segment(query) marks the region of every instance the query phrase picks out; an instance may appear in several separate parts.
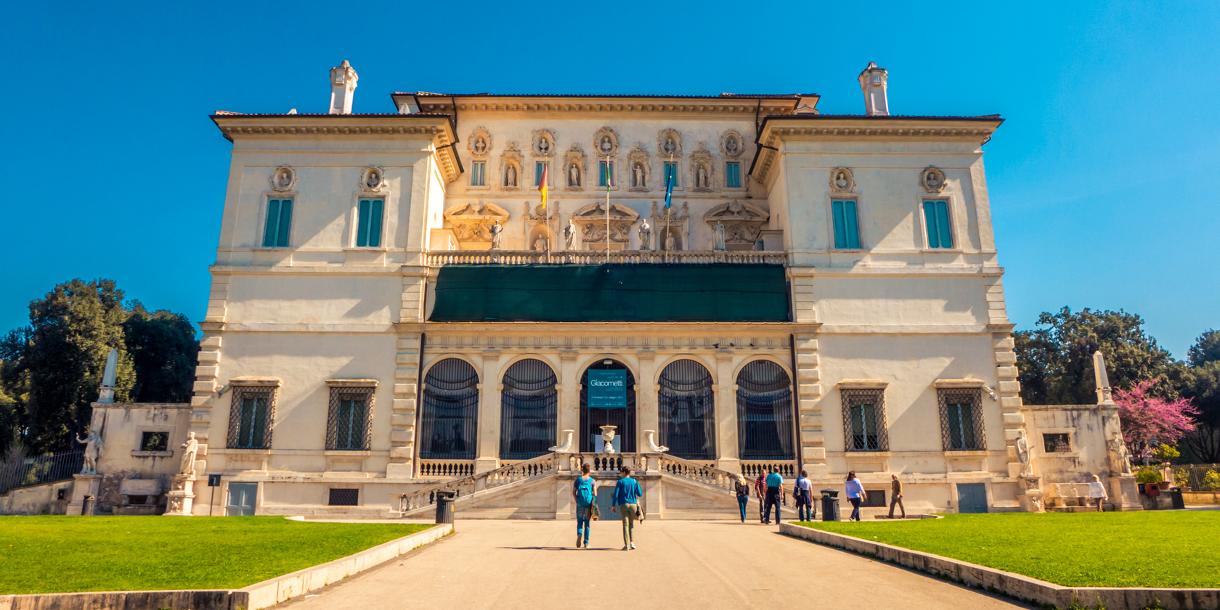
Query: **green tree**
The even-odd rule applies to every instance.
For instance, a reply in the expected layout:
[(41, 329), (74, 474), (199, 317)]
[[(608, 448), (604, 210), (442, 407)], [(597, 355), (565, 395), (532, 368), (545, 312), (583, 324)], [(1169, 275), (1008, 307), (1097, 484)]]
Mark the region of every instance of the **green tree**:
[(1194, 431), (1183, 438), (1182, 445), (1186, 462), (1203, 463), (1220, 463), (1220, 361), (1208, 361), (1190, 369), (1189, 385), (1182, 392), (1199, 409), (1198, 426)]
[(1187, 361), (1193, 367), (1199, 367), (1212, 362), (1220, 362), (1220, 330), (1210, 329), (1198, 337), (1193, 345), (1189, 348)]
[(189, 402), (197, 362), (198, 346), (194, 328), (188, 319), (183, 315), (163, 310), (149, 312), (138, 302), (133, 302), (131, 309), (131, 314), (123, 324), (126, 348), (132, 359), (135, 371), (135, 384), (132, 390), (132, 400), (138, 402)]
[[(1090, 404), (1096, 401), (1092, 356), (1099, 348), (1105, 356), (1111, 384), (1116, 389), (1130, 388), (1140, 381), (1171, 375), (1174, 363), (1169, 353), (1144, 331), (1142, 317), (1122, 311), (1094, 310), (1086, 308), (1076, 313), (1065, 307), (1056, 313), (1045, 312), (1039, 316), (1036, 329), (1016, 332), (1015, 340), (1023, 399), (1029, 404)], [(1157, 385), (1160, 392), (1170, 397), (1176, 397), (1178, 393), (1174, 382)]]

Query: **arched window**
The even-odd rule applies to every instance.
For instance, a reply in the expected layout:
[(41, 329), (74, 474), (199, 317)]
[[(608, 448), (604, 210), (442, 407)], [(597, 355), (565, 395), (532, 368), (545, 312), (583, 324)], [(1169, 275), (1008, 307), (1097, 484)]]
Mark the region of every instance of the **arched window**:
[(682, 458), (704, 460), (715, 459), (715, 442), (716, 432), (714, 412), (714, 397), (712, 377), (706, 368), (694, 360), (677, 360), (665, 366), (659, 379), (658, 402), (661, 444), (669, 447), (669, 453)]
[(740, 449), (740, 456), (742, 460), (794, 459), (792, 392), (789, 375), (778, 365), (767, 360), (755, 360), (746, 365), (739, 374), (737, 380), (737, 405)]
[(474, 459), (476, 448), (477, 416), (479, 395), (478, 388), (479, 379), (475, 369), (467, 362), (454, 358), (447, 358), (436, 363), (429, 370), (425, 379), (420, 434), (420, 459)]
[(555, 445), (557, 406), (556, 376), (548, 364), (536, 359), (524, 359), (513, 364), (504, 375), (501, 405), (500, 458), (514, 460), (531, 458), (547, 453), (548, 448)]
[[(634, 375), (626, 366), (619, 362), (607, 359), (589, 366), (582, 375), (580, 397), (581, 415), (579, 447), (581, 451), (589, 452), (596, 450), (598, 439), (602, 435), (601, 425), (613, 425), (617, 427), (616, 436), (620, 452), (636, 452), (636, 396)], [(625, 400), (625, 407), (606, 408), (597, 406), (590, 406), (589, 395), (589, 372), (598, 370), (621, 370), (626, 377)]]

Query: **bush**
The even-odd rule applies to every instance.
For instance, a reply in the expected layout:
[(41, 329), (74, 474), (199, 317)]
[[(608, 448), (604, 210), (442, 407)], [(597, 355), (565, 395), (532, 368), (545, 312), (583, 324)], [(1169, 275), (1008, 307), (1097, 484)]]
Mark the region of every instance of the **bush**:
[(1209, 469), (1203, 476), (1201, 482), (1201, 490), (1214, 491), (1220, 491), (1220, 472), (1214, 469)]
[(1149, 484), (1161, 483), (1163, 477), (1160, 470), (1153, 466), (1145, 466), (1138, 469), (1136, 473), (1136, 479), (1138, 483)]
[(1180, 457), (1181, 455), (1180, 451), (1174, 446), (1166, 444), (1161, 444), (1152, 451), (1153, 458), (1160, 462), (1169, 462)]

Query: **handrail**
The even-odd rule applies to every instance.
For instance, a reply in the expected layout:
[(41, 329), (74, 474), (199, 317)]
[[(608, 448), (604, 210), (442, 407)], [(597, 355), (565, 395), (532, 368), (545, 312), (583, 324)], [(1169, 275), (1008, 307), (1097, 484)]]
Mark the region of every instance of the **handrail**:
[(662, 473), (719, 488), (726, 491), (735, 492), (735, 485), (742, 476), (738, 473), (731, 472), (703, 462), (689, 460), (666, 453), (660, 455), (659, 468)]
[(650, 251), (632, 250), (611, 252), (608, 258), (605, 251), (587, 250), (577, 250), (546, 252), (530, 250), (438, 250), (425, 253), (426, 264), (433, 267), (456, 264), (499, 264), (514, 265), (537, 264), (574, 264), (589, 265), (606, 263), (647, 264), (681, 263), (694, 264), (726, 263), (733, 264), (788, 264), (788, 254), (783, 251)]
[(12, 489), (71, 479), (76, 474), (81, 472), (84, 456), (84, 450), (76, 450), (46, 455), (20, 458), (10, 462), (0, 462), (0, 494), (6, 493)]
[(480, 492), (523, 480), (532, 479), (551, 474), (557, 471), (558, 461), (554, 453), (548, 453), (527, 460), (505, 465), (493, 470), (439, 482), (424, 488), (401, 494), (399, 498), (399, 513), (404, 514), (432, 505), (435, 501), (437, 492), (455, 492), (459, 498), (471, 496)]

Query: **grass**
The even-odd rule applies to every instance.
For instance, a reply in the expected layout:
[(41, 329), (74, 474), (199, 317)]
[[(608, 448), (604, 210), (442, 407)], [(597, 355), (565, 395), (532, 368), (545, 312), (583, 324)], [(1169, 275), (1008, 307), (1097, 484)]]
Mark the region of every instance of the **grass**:
[(1066, 586), (1204, 588), (1220, 587), (1220, 511), (1141, 511), (1105, 513), (1012, 513), (977, 515), (947, 515), (942, 519), (901, 522), (803, 522), (803, 526), (940, 555), (1017, 573)]
[(278, 517), (87, 517), (41, 516), (37, 517), (0, 517), (0, 594), (123, 590), (212, 589), (240, 588), (266, 579), (336, 559), (427, 528), (431, 525), (363, 523), (311, 523), (291, 521)]

